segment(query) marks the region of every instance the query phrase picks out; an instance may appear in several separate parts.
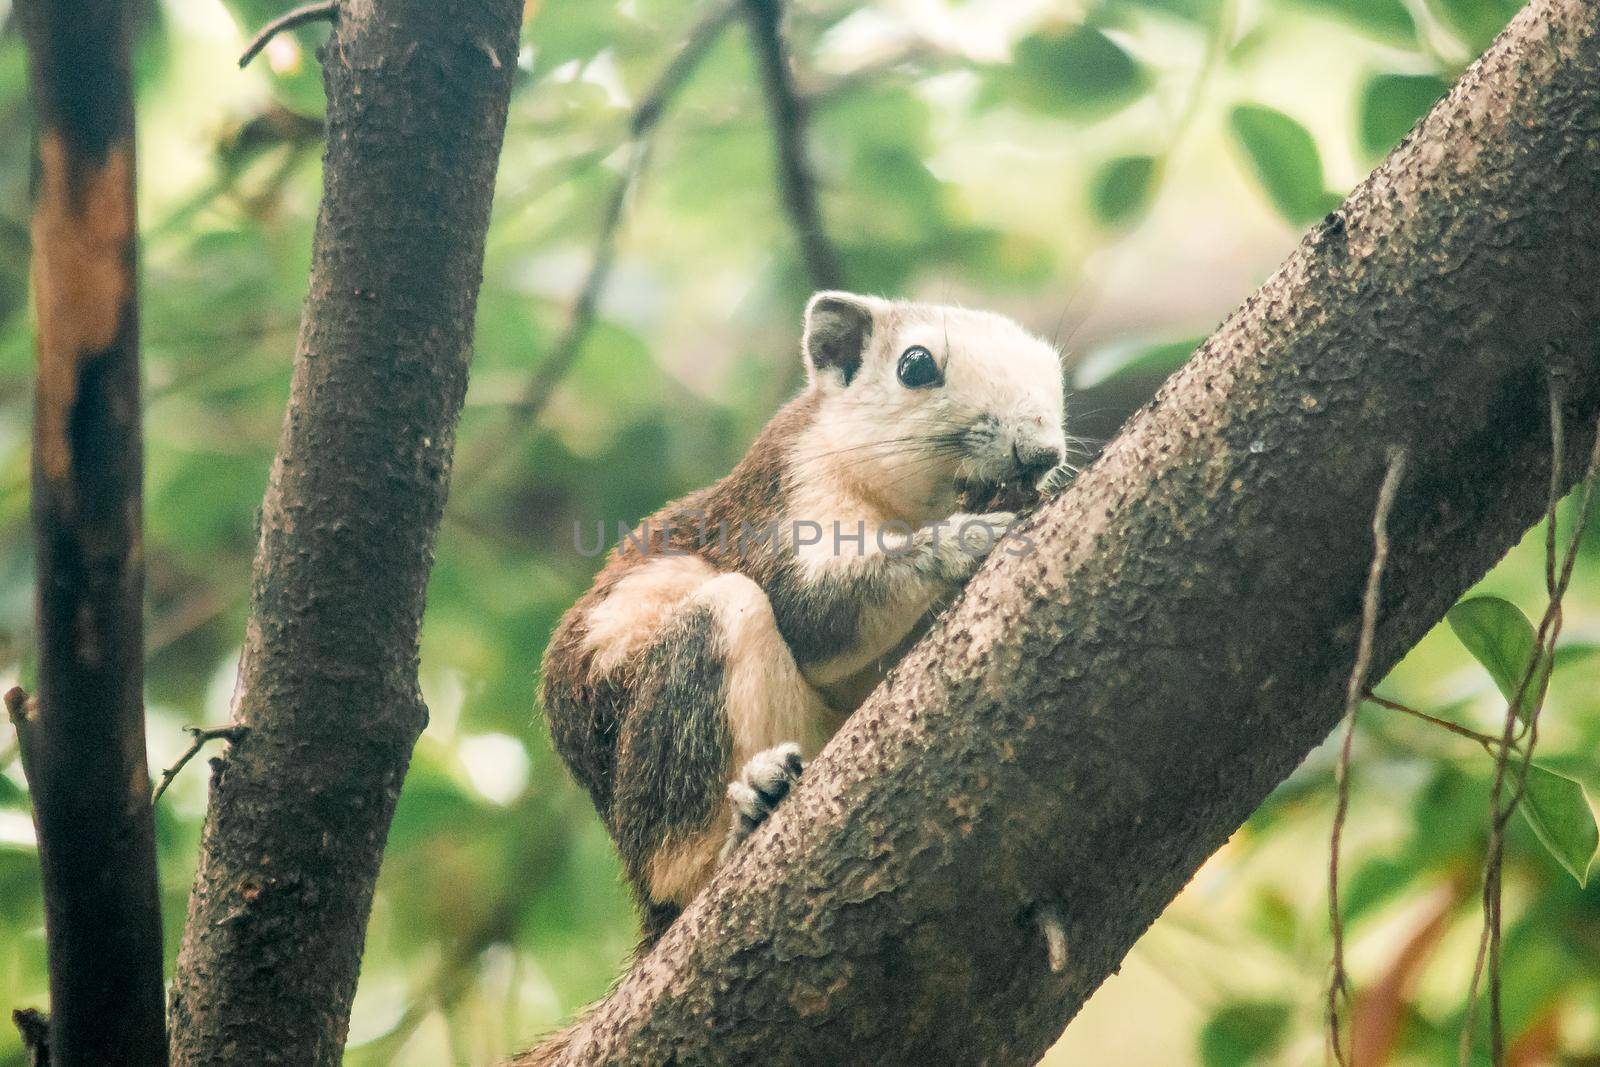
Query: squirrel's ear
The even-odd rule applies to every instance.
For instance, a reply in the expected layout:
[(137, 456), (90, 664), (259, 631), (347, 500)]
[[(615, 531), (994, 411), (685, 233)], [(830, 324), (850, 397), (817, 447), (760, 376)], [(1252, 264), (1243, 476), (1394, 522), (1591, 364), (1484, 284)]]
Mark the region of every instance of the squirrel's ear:
[(840, 291), (823, 291), (814, 295), (807, 304), (802, 345), (809, 377), (813, 382), (824, 373), (834, 374), (841, 384), (848, 385), (860, 368), (864, 352), (872, 332), (876, 299)]

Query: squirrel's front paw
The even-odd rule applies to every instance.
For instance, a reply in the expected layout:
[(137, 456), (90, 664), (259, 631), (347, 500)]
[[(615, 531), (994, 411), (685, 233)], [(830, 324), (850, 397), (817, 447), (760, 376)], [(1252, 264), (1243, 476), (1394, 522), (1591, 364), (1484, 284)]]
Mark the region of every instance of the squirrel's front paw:
[(722, 855), (724, 859), (757, 828), (766, 820), (797, 782), (806, 767), (798, 744), (790, 742), (759, 752), (746, 763), (737, 779), (728, 786), (727, 793), (733, 805), (732, 822)]
[(1016, 520), (1016, 514), (1007, 510), (981, 513), (955, 513), (942, 523), (933, 543), (934, 556), (942, 576), (951, 581), (961, 582), (971, 577), (990, 553), (1005, 537)]
[(1037, 490), (1041, 500), (1048, 500), (1063, 491), (1075, 478), (1078, 472), (1076, 468), (1064, 462), (1044, 473), (1037, 484)]

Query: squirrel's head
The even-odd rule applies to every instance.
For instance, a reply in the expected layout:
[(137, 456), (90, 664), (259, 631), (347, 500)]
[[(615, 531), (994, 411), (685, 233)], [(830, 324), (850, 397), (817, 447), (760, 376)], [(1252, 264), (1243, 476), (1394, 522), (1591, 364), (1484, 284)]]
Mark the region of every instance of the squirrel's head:
[(817, 293), (807, 305), (803, 344), (810, 388), (817, 396), (816, 416), (799, 459), (827, 463), (869, 497), (910, 521), (927, 521), (951, 512), (961, 488), (1037, 481), (1063, 461), (1065, 448), (1063, 371), (1058, 351), (1010, 319), (994, 313), (829, 291)]

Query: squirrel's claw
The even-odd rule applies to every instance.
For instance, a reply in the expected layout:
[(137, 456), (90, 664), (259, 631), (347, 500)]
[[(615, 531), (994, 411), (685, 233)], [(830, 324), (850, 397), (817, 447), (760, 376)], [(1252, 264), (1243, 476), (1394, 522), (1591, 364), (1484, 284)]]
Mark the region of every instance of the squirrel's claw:
[(746, 763), (738, 778), (729, 784), (727, 794), (732, 802), (731, 827), (722, 853), (724, 860), (756, 829), (766, 820), (797, 782), (806, 767), (798, 744), (790, 742), (759, 752)]
[(1037, 485), (1038, 490), (1041, 500), (1047, 500), (1057, 495), (1073, 482), (1078, 473), (1078, 469), (1067, 463), (1062, 463), (1048, 471), (1042, 476)]

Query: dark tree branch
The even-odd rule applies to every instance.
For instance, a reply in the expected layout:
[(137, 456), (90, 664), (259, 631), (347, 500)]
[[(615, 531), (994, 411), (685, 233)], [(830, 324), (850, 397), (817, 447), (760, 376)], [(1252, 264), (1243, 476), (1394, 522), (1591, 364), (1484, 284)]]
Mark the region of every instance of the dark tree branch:
[(50, 977), (50, 1046), (55, 1063), (164, 1064), (167, 1050), (162, 1005), (162, 939), (142, 700), (142, 503), (133, 109), (130, 61), (131, 5), (113, 0), (29, 0), (18, 8), (29, 51), (37, 129), (36, 182), (32, 237), (38, 364), (32, 462), (32, 509), (37, 561), (38, 683), (30, 713), (15, 722), (39, 843)]
[(744, 9), (769, 111), (775, 141), (777, 172), (784, 209), (796, 234), (810, 282), (815, 289), (838, 289), (846, 284), (840, 258), (828, 236), (817, 198), (817, 185), (806, 148), (806, 106), (797, 89), (783, 40), (781, 0), (743, 0)]
[(263, 507), (234, 719), (250, 731), (235, 743), (216, 777), (171, 1000), (173, 1058), (178, 1064), (331, 1065), (340, 1061), (375, 881), (401, 782), (427, 714), (416, 683), (419, 627), (467, 373), (495, 171), (506, 119), (522, 5), (518, 0), (388, 0), (345, 6), (322, 56), (328, 104), (324, 188), (288, 411)]
[(265, 25), (250, 42), (238, 61), (239, 68), (243, 69), (280, 33), (317, 21), (337, 21), (339, 9), (338, 0), (322, 0), (295, 8)]
[[(811, 765), (799, 788), (572, 1036), (563, 1064), (1033, 1063), (1202, 863), (1338, 721), (1359, 635), (1374, 493), (1393, 447), (1406, 449), (1408, 478), (1388, 520), (1390, 546), (1373, 644), (1372, 677), (1381, 677), (1543, 512), (1550, 447), (1545, 380), (1564, 374), (1567, 423), (1590, 425), (1600, 406), (1600, 15), (1589, 0), (1535, 0), (1417, 130), (1210, 340), (1069, 491), (1020, 527), (1036, 551), (993, 558), (944, 618)], [(1043, 903), (1060, 909), (1066, 967), (1054, 975), (1035, 915)], [(1567, 442), (1566, 471), (1580, 468), (1582, 442)]]

